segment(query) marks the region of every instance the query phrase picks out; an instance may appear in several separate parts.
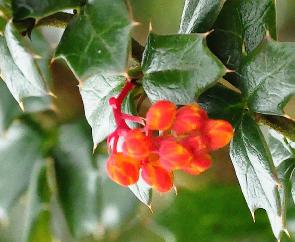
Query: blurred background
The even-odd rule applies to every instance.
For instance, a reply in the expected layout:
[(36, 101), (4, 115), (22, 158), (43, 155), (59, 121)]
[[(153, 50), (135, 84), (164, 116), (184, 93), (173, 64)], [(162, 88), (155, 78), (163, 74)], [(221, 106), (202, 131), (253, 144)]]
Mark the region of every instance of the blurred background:
[[(214, 165), (208, 172), (197, 177), (188, 176), (182, 173), (176, 175), (177, 196), (173, 191), (167, 194), (154, 193), (151, 212), (149, 208), (141, 204), (133, 194), (128, 189), (122, 188), (108, 180), (103, 170), (103, 163), (106, 158), (105, 149), (102, 145), (99, 149), (96, 160), (101, 168), (99, 172), (103, 178), (101, 184), (101, 202), (100, 223), (97, 227), (97, 233), (80, 241), (83, 242), (92, 242), (96, 241), (113, 242), (247, 242), (270, 242), (275, 241), (265, 212), (261, 210), (256, 211), (256, 222), (254, 223), (238, 184), (226, 149), (214, 153)], [(91, 134), (84, 118), (82, 102), (77, 85), (77, 80), (63, 62), (57, 61), (52, 63), (51, 73), (54, 92), (58, 97), (55, 101), (56, 114), (59, 122), (71, 130), (73, 122), (77, 121), (84, 127), (89, 138), (89, 144), (81, 147), (79, 143), (75, 144), (81, 153), (81, 158), (86, 153), (91, 155)], [(140, 23), (133, 31), (134, 38), (144, 45), (147, 36), (150, 22), (154, 32), (164, 34), (177, 32), (184, 0), (130, 0), (135, 20)], [(295, 41), (295, 0), (277, 0), (278, 13), (278, 35), (280, 41)], [(9, 223), (0, 225), (0, 242), (20, 242), (24, 221), (24, 208), (26, 204), (25, 194), (11, 211)], [(79, 242), (71, 236), (58, 203), (54, 198), (50, 206), (54, 212), (52, 225), (55, 235), (54, 242)], [(288, 227), (292, 238), (283, 237), (282, 241), (295, 241), (295, 205), (292, 204), (288, 212)], [(57, 44), (61, 35), (60, 30), (52, 28), (43, 28), (43, 33), (49, 40), (53, 50)], [(286, 109), (289, 115), (295, 117), (295, 100), (291, 100)], [(51, 121), (40, 114), (38, 118), (44, 123)], [(40, 235), (40, 242), (47, 241), (45, 230), (44, 235)]]

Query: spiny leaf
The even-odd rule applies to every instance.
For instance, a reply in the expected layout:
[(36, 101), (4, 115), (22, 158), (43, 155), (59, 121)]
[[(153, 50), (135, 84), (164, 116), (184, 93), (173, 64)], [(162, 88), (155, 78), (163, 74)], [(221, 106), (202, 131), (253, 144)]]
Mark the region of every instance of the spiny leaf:
[(248, 106), (252, 111), (267, 114), (282, 115), (284, 106), (295, 92), (295, 43), (282, 43), (267, 39), (257, 48), (247, 56), (244, 59), (238, 72), (241, 79), (241, 86), (242, 92), (248, 104)]
[(28, 202), (26, 210), (26, 220), (24, 228), (23, 238), (22, 242), (51, 242), (52, 240), (51, 223), (50, 219), (51, 215), (49, 210), (50, 206), (50, 190), (48, 182), (46, 166), (45, 161), (41, 162), (37, 162), (34, 167), (31, 177), (30, 182), (28, 196)]
[(222, 61), (228, 67), (235, 70), (239, 67), (243, 53), (244, 48), (246, 52), (250, 52), (258, 46), (264, 38), (267, 32), (268, 31), (273, 38), (276, 39), (276, 23), (275, 0), (228, 0), (225, 4), (214, 26), (213, 25), (214, 32), (208, 37), (208, 44), (210, 48)]
[(131, 28), (131, 22), (127, 7), (124, 0), (117, 0), (113, 1), (105, 0), (95, 0), (89, 2), (79, 16), (76, 17), (67, 27), (56, 52), (56, 56), (64, 58), (78, 78), (83, 80), (95, 74), (102, 73), (124, 73), (127, 65), (129, 39), (129, 35)]
[(7, 87), (4, 82), (0, 79), (0, 136), (7, 129), (13, 120), (16, 116), (22, 112), (19, 111), (21, 111), (13, 97), (10, 93)]
[(154, 34), (150, 34), (145, 50), (142, 65), (144, 75), (143, 86), (149, 98), (154, 102), (161, 99), (167, 99), (178, 104), (183, 104), (191, 102), (204, 91), (215, 84), (217, 80), (221, 78), (225, 73), (225, 68), (215, 56), (210, 52), (205, 43), (205, 35), (196, 34), (182, 35), (172, 35), (162, 36)]
[[(94, 146), (103, 141), (110, 133), (114, 131), (116, 127), (111, 107), (108, 102), (110, 97), (118, 95), (120, 91), (123, 87), (126, 78), (122, 76), (108, 75), (96, 75), (83, 82), (80, 86), (80, 92), (83, 100), (85, 112), (86, 117), (88, 122), (92, 128), (92, 133)], [(126, 113), (131, 113), (132, 109), (132, 106), (130, 97), (127, 97), (127, 99), (124, 103), (123, 110)]]
[(33, 56), (23, 45), (20, 35), (14, 27), (10, 21), (6, 26), (5, 31), (4, 37), (0, 35), (0, 54), (2, 57), (0, 60), (0, 71), (1, 77), (5, 82), (10, 91), (16, 100), (21, 106), (23, 109), (26, 98), (39, 97), (48, 98), (48, 90), (44, 78), (40, 72), (39, 68)]
[(269, 218), (274, 233), (277, 238), (279, 238), (282, 232), (286, 228), (282, 216), (282, 210), (279, 197), (278, 186), (279, 181), (277, 177), (271, 155), (263, 136), (259, 128), (253, 119), (248, 114), (244, 114), (241, 120), (240, 126), (236, 129), (235, 134), (230, 147), (230, 155), (243, 193), (249, 208), (253, 216), (256, 209), (261, 208), (265, 209)]
[(181, 20), (180, 26), (179, 33), (188, 33), (199, 32), (197, 33), (207, 32), (211, 28), (214, 23), (226, 0), (186, 0), (185, 3)]
[(86, 0), (61, 0), (63, 1), (55, 0), (45, 0), (41, 1), (37, 0), (11, 0), (12, 3), (13, 17), (18, 20), (31, 17), (34, 18), (44, 17), (56, 12), (67, 9), (78, 7), (84, 4)]
[(240, 94), (223, 86), (220, 84), (218, 84), (208, 90), (201, 95), (198, 100), (201, 106), (205, 108), (211, 118), (218, 119), (224, 119), (229, 121), (232, 125), (236, 125), (240, 119), (243, 109), (244, 104), (242, 98)]
[(96, 233), (99, 222), (100, 210), (100, 183), (98, 177), (98, 171), (94, 164), (92, 154), (91, 141), (89, 143), (90, 133), (86, 132), (84, 126), (85, 124), (80, 122), (62, 126), (59, 131), (59, 140), (57, 148), (55, 152), (55, 169), (57, 184), (58, 198), (64, 212), (66, 220), (70, 230), (74, 237), (79, 238)]
[(6, 216), (8, 209), (12, 206), (27, 187), (34, 164), (40, 160), (42, 156), (40, 149), (41, 145), (41, 137), (35, 131), (21, 123), (14, 123), (8, 130), (4, 137), (0, 138), (0, 192), (1, 196), (0, 197), (0, 219)]

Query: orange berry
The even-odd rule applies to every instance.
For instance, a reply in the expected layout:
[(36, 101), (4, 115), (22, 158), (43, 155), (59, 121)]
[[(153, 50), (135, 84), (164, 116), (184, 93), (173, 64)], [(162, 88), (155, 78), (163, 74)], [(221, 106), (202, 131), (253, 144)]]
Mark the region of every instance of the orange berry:
[(197, 134), (195, 135), (191, 135), (183, 139), (181, 143), (183, 145), (187, 148), (190, 149), (193, 153), (206, 152), (207, 152), (208, 148), (207, 147), (207, 143), (206, 139), (201, 135)]
[(152, 146), (151, 139), (148, 137), (138, 129), (135, 129), (130, 131), (126, 134), (124, 142), (122, 147), (123, 153), (127, 156), (128, 156), (137, 160), (142, 160), (148, 157)]
[(168, 141), (163, 141), (160, 147), (159, 151), (160, 157), (160, 161), (163, 167), (168, 170), (172, 170), (181, 169), (185, 167), (192, 161), (193, 157), (192, 153), (182, 145), (176, 142), (177, 141), (166, 140)]
[(176, 112), (176, 105), (169, 101), (163, 100), (157, 102), (150, 107), (147, 113), (146, 118), (146, 127), (151, 130), (160, 130), (162, 131), (170, 129), (172, 125), (175, 118)]
[(150, 185), (153, 188), (160, 192), (168, 192), (173, 186), (173, 173), (161, 167), (159, 160), (159, 156), (155, 154), (152, 154), (150, 158), (149, 156), (148, 162), (143, 165), (141, 174), (146, 183)]
[(127, 156), (122, 153), (115, 153), (110, 156), (106, 163), (106, 168), (108, 176), (115, 182), (123, 186), (128, 186), (137, 182), (139, 177), (139, 173), (140, 165), (139, 161)]
[(197, 175), (211, 167), (212, 161), (211, 156), (207, 153), (199, 153), (194, 155), (194, 159), (193, 160), (187, 167), (183, 168), (183, 171), (192, 175)]
[(215, 150), (221, 148), (225, 146), (229, 143), (233, 136), (233, 129), (232, 125), (228, 122), (224, 120), (215, 120), (209, 119), (205, 124), (203, 132), (207, 139), (209, 149), (211, 150)]
[(202, 124), (206, 121), (207, 117), (206, 113), (199, 105), (195, 103), (196, 104), (192, 104), (184, 106), (177, 110), (175, 120), (173, 124), (172, 129), (177, 135), (187, 134), (193, 131), (198, 130), (201, 128)]

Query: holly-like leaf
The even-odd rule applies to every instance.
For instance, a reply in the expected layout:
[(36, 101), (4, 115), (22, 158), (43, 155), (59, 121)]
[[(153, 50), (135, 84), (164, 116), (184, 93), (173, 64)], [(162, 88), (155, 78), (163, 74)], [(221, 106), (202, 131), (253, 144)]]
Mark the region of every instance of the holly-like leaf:
[(31, 17), (33, 18), (37, 18), (44, 17), (59, 11), (78, 7), (84, 4), (86, 0), (65, 0), (61, 1), (57, 0), (47, 0), (43, 1), (33, 0), (12, 0), (11, 3), (12, 3), (13, 17), (18, 20)]
[(241, 79), (241, 88), (250, 109), (255, 112), (267, 114), (282, 115), (283, 113), (283, 108), (295, 92), (295, 43), (282, 43), (267, 39), (257, 48), (246, 57), (244, 59), (239, 70), (239, 75)]
[(291, 141), (290, 141), (281, 134), (274, 130), (267, 127), (264, 128), (266, 129), (263, 129), (266, 140), (270, 149), (275, 166), (277, 167), (284, 161), (293, 158), (295, 158), (295, 149), (291, 145)]
[(143, 177), (140, 177), (138, 182), (135, 184), (129, 186), (129, 188), (136, 197), (143, 203), (149, 207), (151, 206), (152, 196), (152, 188), (147, 184), (146, 184), (142, 178)]
[(59, 139), (58, 146), (55, 152), (55, 169), (58, 195), (58, 199), (64, 212), (65, 217), (70, 230), (74, 237), (79, 238), (97, 232), (100, 214), (100, 183), (98, 177), (98, 169), (94, 164), (90, 139), (90, 133), (85, 131), (84, 123), (75, 123), (62, 126), (59, 131)]
[(4, 36), (0, 36), (0, 54), (2, 57), (0, 60), (0, 69), (1, 77), (4, 81), (12, 94), (23, 109), (27, 98), (49, 98), (49, 94), (46, 83), (44, 77), (40, 71), (38, 66), (32, 54), (23, 44), (22, 38), (10, 21), (6, 26)]
[(258, 46), (264, 38), (267, 32), (268, 31), (273, 38), (276, 39), (276, 23), (275, 0), (228, 0), (224, 5), (214, 26), (213, 25), (214, 32), (208, 37), (208, 44), (210, 48), (222, 61), (225, 65), (234, 70), (238, 69), (243, 53), (244, 48), (246, 52), (250, 52)]
[(256, 209), (261, 208), (265, 209), (269, 218), (274, 233), (277, 238), (280, 238), (281, 233), (286, 228), (282, 217), (282, 212), (278, 188), (279, 181), (275, 169), (271, 155), (266, 142), (259, 128), (253, 119), (248, 114), (244, 114), (241, 120), (239, 127), (235, 130), (235, 134), (230, 147), (230, 155), (243, 193), (249, 208), (253, 216)]
[[(122, 76), (108, 75), (95, 75), (84, 82), (80, 84), (80, 92), (83, 100), (86, 118), (92, 129), (93, 142), (95, 146), (104, 140), (110, 133), (114, 131), (116, 127), (113, 114), (112, 109), (108, 102), (110, 97), (118, 95), (124, 85), (126, 78)], [(132, 103), (129, 95), (123, 104), (123, 112), (128, 113), (132, 113)]]
[(40, 150), (41, 144), (41, 138), (38, 133), (21, 123), (14, 123), (8, 130), (5, 136), (0, 138), (0, 192), (1, 196), (0, 197), (0, 218), (4, 219), (7, 215), (7, 211), (12, 206), (27, 187), (28, 185), (34, 164), (42, 159), (42, 155)]
[(240, 94), (234, 91), (219, 84), (211, 88), (201, 95), (198, 100), (199, 104), (204, 108), (205, 108), (211, 118), (218, 119), (223, 119), (228, 120), (231, 124), (235, 126), (240, 119), (241, 115), (243, 111), (244, 104), (242, 98)]
[(150, 34), (145, 50), (142, 65), (144, 74), (143, 85), (145, 91), (152, 102), (162, 99), (166, 99), (178, 104), (185, 104), (194, 101), (194, 98), (216, 83), (225, 73), (225, 68), (221, 63), (209, 50), (206, 46), (205, 39), (205, 35), (198, 34), (180, 35), (172, 35), (162, 36), (154, 34)]
[(179, 33), (191, 33), (196, 32), (200, 33), (207, 32), (211, 28), (219, 14), (226, 0), (186, 0), (184, 6), (183, 12), (180, 25)]
[(51, 215), (49, 210), (50, 206), (50, 189), (48, 183), (47, 172), (45, 163), (37, 162), (34, 167), (31, 177), (30, 182), (28, 196), (28, 203), (26, 209), (26, 217), (23, 236), (23, 242), (34, 242), (38, 241), (47, 242), (51, 242), (52, 240), (51, 223), (50, 219)]
[(108, 1), (110, 0), (95, 0), (93, 1), (89, 1), (85, 8), (67, 27), (56, 52), (56, 56), (64, 58), (78, 78), (83, 80), (95, 74), (102, 73), (124, 73), (127, 65), (129, 39), (129, 35), (131, 28), (131, 22), (128, 10), (124, 0)]
[(21, 111), (17, 103), (14, 99), (12, 95), (10, 93), (7, 87), (4, 82), (0, 79), (0, 134), (4, 134), (2, 133), (8, 128), (12, 121), (16, 116), (22, 112), (19, 111)]

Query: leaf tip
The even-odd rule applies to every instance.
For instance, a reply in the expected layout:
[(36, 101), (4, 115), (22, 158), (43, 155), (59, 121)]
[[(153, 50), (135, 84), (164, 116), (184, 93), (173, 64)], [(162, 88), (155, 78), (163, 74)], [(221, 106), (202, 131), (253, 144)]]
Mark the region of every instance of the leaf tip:
[(134, 21), (131, 23), (132, 27), (140, 26), (143, 24), (140, 22)]
[(251, 211), (252, 219), (253, 217), (253, 222), (256, 223), (255, 214), (255, 212), (253, 211)]
[(215, 31), (216, 30), (212, 29), (206, 32), (201, 34), (204, 38), (208, 38), (206, 37), (211, 34), (211, 33)]
[(149, 33), (152, 32), (153, 28), (152, 27), (152, 22), (150, 20), (149, 25)]
[(58, 98), (57, 97), (53, 92), (49, 91), (48, 94), (50, 96), (54, 98)]
[(19, 102), (18, 103), (23, 113), (25, 111), (24, 108), (24, 103), (21, 101)]

